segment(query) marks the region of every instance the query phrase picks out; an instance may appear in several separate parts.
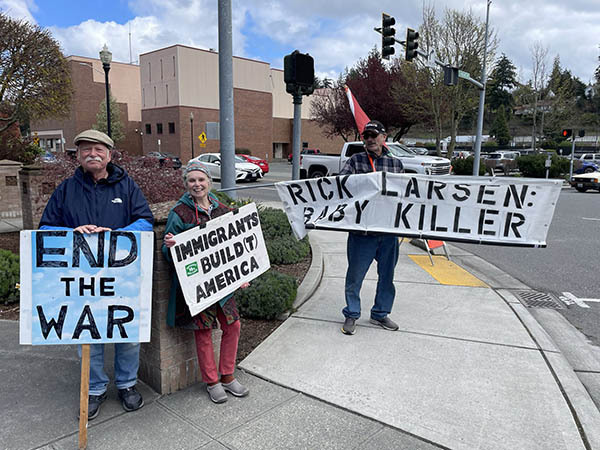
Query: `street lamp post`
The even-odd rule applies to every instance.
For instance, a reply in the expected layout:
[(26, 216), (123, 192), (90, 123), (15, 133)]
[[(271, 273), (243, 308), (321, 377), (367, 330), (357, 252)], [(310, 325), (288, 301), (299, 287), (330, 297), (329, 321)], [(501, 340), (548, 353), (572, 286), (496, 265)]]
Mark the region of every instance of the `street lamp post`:
[(110, 138), (111, 136), (111, 126), (110, 105), (109, 82), (108, 74), (110, 69), (110, 64), (112, 60), (112, 54), (107, 47), (105, 43), (102, 50), (99, 53), (101, 62), (102, 62), (105, 75), (106, 100), (107, 118), (107, 133)]
[(194, 116), (193, 112), (190, 112), (190, 116), (191, 132), (191, 152), (192, 160), (194, 157), (194, 139), (193, 122)]

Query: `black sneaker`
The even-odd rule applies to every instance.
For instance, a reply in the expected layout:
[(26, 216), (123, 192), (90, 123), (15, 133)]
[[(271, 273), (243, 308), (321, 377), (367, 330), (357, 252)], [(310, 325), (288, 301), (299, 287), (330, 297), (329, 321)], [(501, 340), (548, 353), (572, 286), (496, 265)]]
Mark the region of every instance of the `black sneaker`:
[(372, 323), (380, 326), (387, 330), (392, 331), (397, 331), (400, 327), (394, 322), (386, 316), (385, 318), (379, 319), (371, 318), (370, 321)]
[(344, 323), (341, 329), (342, 333), (349, 335), (353, 335), (355, 333), (356, 325), (355, 327), (355, 322), (356, 320), (352, 318), (346, 318)]
[(88, 420), (92, 420), (98, 416), (101, 404), (106, 400), (107, 396), (106, 391), (100, 395), (89, 395), (88, 400)]
[(128, 412), (134, 411), (140, 409), (144, 405), (144, 401), (142, 397), (134, 386), (127, 388), (118, 390), (118, 396), (122, 403), (124, 410)]

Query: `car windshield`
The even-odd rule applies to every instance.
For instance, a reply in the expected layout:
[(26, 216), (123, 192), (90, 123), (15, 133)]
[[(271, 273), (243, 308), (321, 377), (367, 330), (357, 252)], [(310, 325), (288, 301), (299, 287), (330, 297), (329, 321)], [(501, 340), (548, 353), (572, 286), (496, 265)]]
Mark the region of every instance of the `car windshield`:
[(388, 141), (387, 146), (392, 154), (392, 155), (397, 156), (414, 156), (416, 152), (414, 152), (408, 148), (398, 143), (389, 143)]
[(488, 156), (488, 159), (501, 159), (502, 155), (498, 153), (493, 153)]
[(234, 157), (234, 158), (236, 162), (240, 162), (242, 163), (247, 162), (244, 158), (237, 156)]

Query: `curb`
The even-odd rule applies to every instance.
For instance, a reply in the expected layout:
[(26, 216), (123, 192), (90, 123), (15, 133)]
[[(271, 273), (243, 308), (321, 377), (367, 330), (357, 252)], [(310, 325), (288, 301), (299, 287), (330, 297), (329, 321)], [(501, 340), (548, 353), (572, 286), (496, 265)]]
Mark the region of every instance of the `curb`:
[[(534, 341), (554, 376), (558, 385), (570, 408), (581, 434), (589, 449), (600, 449), (600, 412), (598, 408), (600, 397), (594, 394), (600, 393), (600, 362), (581, 333), (577, 330), (556, 311), (536, 310), (529, 310), (513, 294), (514, 289), (494, 287), (494, 276), (489, 277), (483, 269), (476, 273), (512, 310)], [(468, 254), (474, 258), (481, 258), (461, 248), (462, 256)], [(422, 244), (416, 240), (411, 240), (412, 244), (420, 248)], [(495, 265), (486, 261), (489, 266), (501, 272)], [(510, 275), (505, 274), (527, 287), (531, 288)]]
[(292, 307), (293, 310), (297, 310), (301, 306), (312, 296), (320, 284), (324, 270), (323, 254), (320, 246), (309, 236), (309, 242), (311, 247), (312, 257), (311, 265), (302, 282), (298, 288), (297, 295)]

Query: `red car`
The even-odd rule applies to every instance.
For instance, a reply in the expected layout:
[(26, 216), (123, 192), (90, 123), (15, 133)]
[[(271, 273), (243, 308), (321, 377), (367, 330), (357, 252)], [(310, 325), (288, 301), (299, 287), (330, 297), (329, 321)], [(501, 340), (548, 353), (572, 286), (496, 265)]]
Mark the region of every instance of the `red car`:
[(269, 169), (269, 165), (267, 161), (252, 155), (240, 154), (236, 155), (243, 158), (250, 163), (252, 163), (258, 165), (261, 169), (263, 173), (264, 174), (268, 173)]

